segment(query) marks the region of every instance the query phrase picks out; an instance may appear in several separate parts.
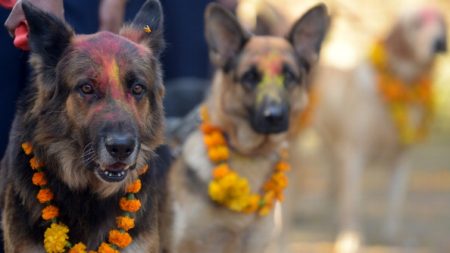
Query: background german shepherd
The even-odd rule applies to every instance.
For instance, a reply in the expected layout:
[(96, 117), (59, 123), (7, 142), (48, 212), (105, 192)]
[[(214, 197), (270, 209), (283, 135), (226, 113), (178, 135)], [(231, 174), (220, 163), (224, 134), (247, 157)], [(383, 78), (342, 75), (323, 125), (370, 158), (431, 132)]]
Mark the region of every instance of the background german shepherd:
[[(267, 178), (271, 175), (280, 149), (288, 140), (289, 133), (307, 102), (307, 80), (311, 68), (318, 58), (321, 44), (330, 22), (325, 5), (318, 5), (310, 10), (296, 22), (286, 38), (270, 36), (253, 36), (243, 29), (234, 16), (217, 4), (212, 4), (207, 7), (205, 18), (206, 36), (211, 60), (217, 69), (213, 82), (211, 92), (205, 103), (208, 109), (211, 123), (220, 128), (225, 134), (232, 154), (228, 162), (237, 173), (248, 180), (253, 192), (259, 192)], [(189, 136), (183, 147), (181, 155), (172, 168), (169, 183), (174, 217), (172, 239), (172, 252), (195, 253), (232, 252), (261, 253), (267, 245), (272, 231), (273, 212), (264, 218), (254, 214), (236, 213), (214, 203), (208, 196), (208, 185), (212, 177), (213, 164), (209, 160), (203, 141), (203, 135), (197, 130)]]
[[(164, 46), (162, 27), (163, 18), (160, 3), (156, 0), (149, 0), (143, 6), (131, 25), (123, 28), (118, 35), (107, 32), (76, 36), (69, 26), (55, 17), (39, 10), (25, 2), (23, 7), (29, 26), (29, 38), (32, 55), (31, 62), (34, 72), (33, 82), (21, 99), (11, 133), (7, 152), (1, 163), (3, 226), (6, 252), (43, 252), (43, 234), (47, 225), (40, 217), (42, 206), (36, 199), (38, 188), (31, 183), (32, 171), (28, 163), (29, 158), (21, 150), (22, 142), (31, 142), (34, 148), (34, 155), (46, 165), (45, 170), (49, 186), (55, 195), (54, 203), (60, 208), (60, 218), (70, 229), (69, 237), (72, 243), (83, 242), (90, 249), (95, 249), (108, 237), (108, 231), (115, 227), (115, 218), (120, 214), (119, 199), (124, 193), (124, 186), (137, 178), (137, 169), (150, 162), (150, 171), (141, 177), (143, 188), (137, 197), (142, 201), (142, 207), (136, 215), (136, 227), (130, 231), (134, 242), (122, 252), (159, 252), (159, 238), (158, 209), (160, 204), (159, 177), (161, 161), (155, 162), (155, 149), (162, 143), (163, 131), (163, 113), (162, 102), (164, 90), (158, 57)], [(146, 24), (151, 28), (151, 32), (143, 31)]]

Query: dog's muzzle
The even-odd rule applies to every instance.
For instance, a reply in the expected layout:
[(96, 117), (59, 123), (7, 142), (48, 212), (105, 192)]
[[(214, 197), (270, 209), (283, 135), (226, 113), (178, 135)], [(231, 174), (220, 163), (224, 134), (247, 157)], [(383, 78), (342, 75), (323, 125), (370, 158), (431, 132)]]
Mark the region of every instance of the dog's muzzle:
[(287, 131), (289, 123), (289, 109), (288, 105), (284, 102), (278, 102), (267, 100), (265, 100), (254, 113), (251, 122), (252, 127), (257, 133), (264, 134), (274, 134), (281, 133)]

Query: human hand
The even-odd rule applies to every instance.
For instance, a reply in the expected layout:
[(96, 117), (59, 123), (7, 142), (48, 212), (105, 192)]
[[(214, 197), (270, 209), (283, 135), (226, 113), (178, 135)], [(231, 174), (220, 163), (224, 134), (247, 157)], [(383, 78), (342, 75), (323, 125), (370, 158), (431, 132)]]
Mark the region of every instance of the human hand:
[(32, 4), (36, 7), (54, 15), (64, 21), (64, 13), (63, 0), (18, 0), (14, 6), (4, 25), (7, 29), (10, 35), (14, 38), (14, 33), (17, 27), (26, 21), (22, 7), (22, 1), (26, 1)]
[(118, 33), (124, 21), (126, 2), (126, 0), (101, 0), (99, 11), (100, 30), (105, 30), (113, 32)]

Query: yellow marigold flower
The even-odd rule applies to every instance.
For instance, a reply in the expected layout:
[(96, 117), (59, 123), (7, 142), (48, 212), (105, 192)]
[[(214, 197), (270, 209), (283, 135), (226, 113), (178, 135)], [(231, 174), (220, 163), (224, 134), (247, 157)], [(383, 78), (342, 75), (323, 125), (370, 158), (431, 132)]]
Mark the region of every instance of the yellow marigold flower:
[(132, 238), (131, 237), (127, 232), (123, 232), (123, 233), (117, 230), (111, 230), (109, 233), (108, 241), (113, 244), (121, 248), (125, 248), (126, 247), (132, 242)]
[(58, 217), (59, 213), (59, 209), (56, 206), (50, 205), (48, 206), (46, 206), (43, 210), (42, 208), (42, 213), (41, 217), (45, 220), (50, 220), (54, 218)]
[(141, 180), (139, 179), (137, 179), (126, 188), (126, 192), (129, 193), (138, 193), (140, 191), (142, 184), (141, 185)]
[(98, 253), (120, 253), (119, 251), (115, 249), (110, 245), (106, 243), (102, 243), (99, 247), (98, 249)]
[(208, 192), (208, 193), (212, 200), (216, 201), (217, 202), (222, 203), (225, 197), (225, 193), (218, 182), (214, 181), (213, 181), (209, 183)]
[(142, 175), (146, 173), (147, 172), (149, 168), (148, 164), (146, 164), (138, 170), (138, 175)]
[(226, 164), (219, 164), (213, 171), (213, 177), (214, 179), (221, 178), (230, 173), (230, 170), (228, 165)]
[(44, 203), (48, 202), (52, 200), (54, 196), (50, 189), (40, 189), (36, 197), (40, 203)]
[(45, 173), (43, 172), (35, 172), (33, 175), (32, 180), (33, 184), (37, 186), (43, 186), (47, 184), (47, 179), (46, 181)]
[(86, 253), (86, 246), (82, 243), (81, 242), (76, 244), (67, 252), (70, 253)]
[(249, 196), (248, 204), (244, 211), (244, 212), (248, 213), (252, 213), (256, 211), (259, 207), (260, 201), (260, 196), (256, 194)]
[(265, 206), (259, 210), (259, 215), (261, 216), (265, 216), (269, 214), (272, 208), (272, 207), (268, 205), (266, 206)]
[(124, 211), (131, 212), (136, 212), (140, 209), (141, 205), (141, 204), (140, 200), (136, 199), (133, 199), (129, 200), (123, 197), (120, 200), (119, 204), (121, 209)]
[(41, 162), (35, 157), (34, 157), (32, 158), (31, 158), (29, 162), (30, 162), (30, 165), (33, 170), (35, 170), (43, 167), (45, 164)]
[(118, 228), (125, 229), (123, 230), (127, 231), (131, 229), (134, 228), (135, 224), (134, 219), (126, 216), (120, 216), (116, 218), (116, 223)]
[(222, 145), (221, 146), (217, 146), (208, 150), (208, 155), (211, 161), (216, 162), (224, 161), (228, 159), (229, 157), (229, 151), (227, 147)]
[(31, 154), (33, 150), (32, 146), (30, 142), (25, 142), (24, 144), (23, 142), (21, 146), (23, 150), (26, 155), (30, 155)]
[(67, 226), (61, 223), (54, 223), (48, 228), (47, 228), (44, 234), (44, 247), (47, 253), (60, 253), (65, 252), (65, 248), (68, 242), (68, 234), (69, 230)]

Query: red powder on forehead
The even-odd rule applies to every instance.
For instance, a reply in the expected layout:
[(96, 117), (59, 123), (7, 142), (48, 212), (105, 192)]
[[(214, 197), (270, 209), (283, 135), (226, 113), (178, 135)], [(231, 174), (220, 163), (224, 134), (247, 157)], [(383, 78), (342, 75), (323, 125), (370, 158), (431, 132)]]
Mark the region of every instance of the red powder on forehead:
[(271, 76), (280, 75), (282, 70), (283, 64), (283, 63), (281, 55), (275, 52), (269, 52), (268, 54), (264, 55), (260, 61), (259, 65), (262, 71)]
[(432, 8), (424, 8), (424, 9), (420, 11), (420, 17), (421, 19), (425, 24), (434, 22), (441, 19), (441, 15), (440, 14), (436, 9)]

